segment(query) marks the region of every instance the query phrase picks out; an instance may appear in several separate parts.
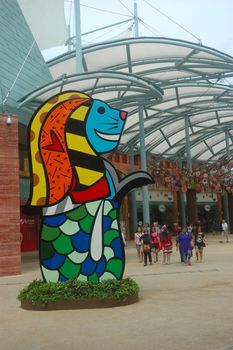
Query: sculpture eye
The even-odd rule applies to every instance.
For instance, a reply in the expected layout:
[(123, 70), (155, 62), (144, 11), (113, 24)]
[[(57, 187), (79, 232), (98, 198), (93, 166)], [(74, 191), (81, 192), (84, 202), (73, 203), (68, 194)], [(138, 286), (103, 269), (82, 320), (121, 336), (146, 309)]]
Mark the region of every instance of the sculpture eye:
[(103, 107), (99, 107), (97, 110), (99, 114), (104, 114), (105, 112), (105, 108)]

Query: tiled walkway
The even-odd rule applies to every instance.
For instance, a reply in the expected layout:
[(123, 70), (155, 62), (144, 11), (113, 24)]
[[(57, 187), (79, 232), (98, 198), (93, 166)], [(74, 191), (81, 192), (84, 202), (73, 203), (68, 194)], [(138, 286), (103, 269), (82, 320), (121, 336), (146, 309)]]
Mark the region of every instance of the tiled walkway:
[(19, 290), (34, 279), (40, 278), (40, 272), (35, 254), (27, 254), (23, 256), (23, 272), (21, 276), (0, 277), (0, 350), (7, 350), (105, 350), (197, 350), (233, 350), (233, 236), (230, 243), (219, 244), (217, 235), (208, 238), (209, 243), (205, 250), (205, 259), (202, 264), (193, 262), (193, 266), (188, 267), (180, 265), (178, 253), (174, 250), (171, 260), (171, 265), (162, 265), (160, 256), (160, 262), (146, 267), (137, 261), (135, 248), (130, 243), (126, 249), (126, 267), (125, 276), (132, 276), (140, 284), (140, 301), (133, 305), (109, 309), (35, 312), (22, 310), (16, 298)]

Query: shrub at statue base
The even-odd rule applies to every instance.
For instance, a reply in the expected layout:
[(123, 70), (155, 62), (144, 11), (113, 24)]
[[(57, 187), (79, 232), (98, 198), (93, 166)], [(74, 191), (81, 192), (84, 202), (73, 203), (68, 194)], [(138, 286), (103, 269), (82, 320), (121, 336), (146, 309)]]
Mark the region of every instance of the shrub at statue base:
[(100, 283), (96, 283), (91, 281), (83, 282), (75, 280), (70, 280), (66, 282), (49, 282), (47, 283), (40, 280), (36, 280), (31, 283), (19, 292), (18, 298), (21, 302), (21, 308), (29, 310), (60, 310), (98, 308), (103, 308), (128, 305), (138, 301), (138, 296), (139, 288), (136, 282), (129, 278), (119, 280), (107, 280)]

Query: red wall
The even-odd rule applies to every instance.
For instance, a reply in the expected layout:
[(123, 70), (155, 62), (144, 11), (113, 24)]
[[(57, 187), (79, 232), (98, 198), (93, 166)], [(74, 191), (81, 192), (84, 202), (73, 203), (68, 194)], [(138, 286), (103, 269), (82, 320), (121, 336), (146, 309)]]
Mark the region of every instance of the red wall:
[(7, 115), (0, 114), (0, 276), (19, 274), (21, 270), (20, 232), (20, 209), (19, 186), (19, 163), (18, 156), (19, 158), (18, 147), (18, 120), (16, 116), (12, 116), (12, 124), (8, 125), (6, 122)]
[(22, 235), (21, 251), (23, 252), (32, 251), (38, 250), (39, 237), (40, 221), (38, 217), (34, 216), (29, 216), (21, 212), (23, 211), (21, 209), (20, 220), (20, 231)]

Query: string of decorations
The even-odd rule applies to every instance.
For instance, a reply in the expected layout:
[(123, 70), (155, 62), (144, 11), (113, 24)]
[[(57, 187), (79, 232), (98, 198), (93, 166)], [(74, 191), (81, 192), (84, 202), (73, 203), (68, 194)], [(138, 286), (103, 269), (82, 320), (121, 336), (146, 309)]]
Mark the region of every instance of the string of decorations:
[(191, 175), (186, 167), (182, 167), (180, 170), (176, 163), (164, 161), (159, 162), (154, 159), (149, 159), (147, 164), (149, 172), (153, 177), (155, 181), (155, 186), (159, 188), (166, 188), (175, 191), (180, 190), (185, 193), (189, 189), (195, 189), (197, 193), (204, 192), (212, 192), (216, 193), (224, 191), (233, 194), (233, 158), (229, 161), (200, 166), (194, 166)]

